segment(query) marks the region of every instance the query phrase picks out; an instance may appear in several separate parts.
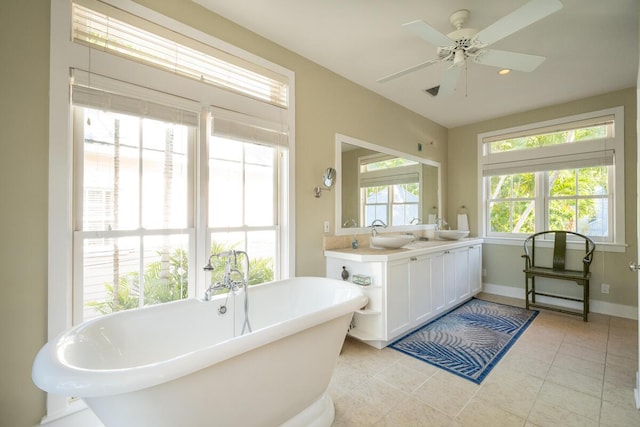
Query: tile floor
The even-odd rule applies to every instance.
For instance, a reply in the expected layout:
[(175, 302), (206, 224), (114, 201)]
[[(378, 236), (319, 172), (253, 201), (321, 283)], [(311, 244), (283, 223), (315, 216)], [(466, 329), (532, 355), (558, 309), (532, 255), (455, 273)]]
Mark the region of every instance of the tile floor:
[[(633, 391), (638, 363), (638, 321), (591, 313), (587, 324), (578, 317), (542, 310), (540, 314), (482, 383), (478, 385), (389, 348), (379, 350), (347, 337), (329, 388), (337, 411), (333, 426), (460, 426), (488, 427), (511, 426), (537, 427), (640, 426), (640, 411), (635, 409)], [(481, 294), (481, 298), (523, 307), (522, 301)]]

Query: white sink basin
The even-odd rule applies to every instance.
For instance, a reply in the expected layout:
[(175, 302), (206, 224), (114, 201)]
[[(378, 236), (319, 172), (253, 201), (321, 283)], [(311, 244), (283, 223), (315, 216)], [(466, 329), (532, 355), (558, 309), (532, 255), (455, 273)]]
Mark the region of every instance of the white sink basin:
[(411, 235), (399, 234), (379, 234), (371, 237), (371, 248), (386, 249), (394, 249), (399, 248), (415, 240), (415, 236)]
[(436, 233), (436, 237), (441, 239), (450, 240), (458, 240), (468, 236), (470, 231), (466, 230), (437, 230)]

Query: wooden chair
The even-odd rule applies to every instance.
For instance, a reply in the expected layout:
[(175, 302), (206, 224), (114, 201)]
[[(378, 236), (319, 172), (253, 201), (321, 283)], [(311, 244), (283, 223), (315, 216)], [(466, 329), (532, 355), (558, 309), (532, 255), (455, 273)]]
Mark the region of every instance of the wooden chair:
[[(591, 274), (589, 270), (596, 244), (589, 238), (578, 233), (566, 231), (543, 231), (529, 236), (524, 243), (525, 270), (525, 290), (526, 308), (533, 307), (548, 309), (570, 314), (581, 315), (584, 321), (588, 321), (589, 303), (589, 282)], [(535, 277), (542, 277), (572, 281), (583, 287), (583, 295), (581, 299), (556, 294), (536, 292)], [(582, 270), (570, 270), (565, 267), (567, 251), (567, 235), (571, 241), (584, 242), (585, 251), (582, 260)], [(536, 241), (544, 239), (548, 241), (553, 236), (553, 260), (551, 265), (541, 265), (542, 263), (536, 260)], [(536, 302), (536, 296), (543, 296), (581, 302), (583, 306), (582, 311), (575, 311), (554, 306), (547, 305)], [(542, 250), (538, 241), (538, 251)], [(532, 282), (529, 288), (529, 281)]]

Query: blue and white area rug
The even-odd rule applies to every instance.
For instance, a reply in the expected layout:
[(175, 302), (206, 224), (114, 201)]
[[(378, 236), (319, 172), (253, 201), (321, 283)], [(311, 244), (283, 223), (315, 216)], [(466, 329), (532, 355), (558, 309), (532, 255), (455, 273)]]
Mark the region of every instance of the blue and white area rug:
[(535, 318), (539, 312), (481, 300), (475, 298), (434, 320), (417, 330), (392, 343), (390, 347), (476, 383), (480, 384), (483, 380)]

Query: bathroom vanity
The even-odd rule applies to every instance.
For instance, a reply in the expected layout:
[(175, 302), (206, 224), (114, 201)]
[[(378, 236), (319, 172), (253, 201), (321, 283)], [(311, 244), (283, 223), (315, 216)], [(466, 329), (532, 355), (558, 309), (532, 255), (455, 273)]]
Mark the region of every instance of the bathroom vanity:
[(469, 299), (480, 291), (482, 286), (482, 238), (466, 238), (453, 241), (417, 241), (398, 249), (373, 249), (368, 247), (325, 250), (327, 277), (341, 279), (345, 269), (349, 275), (346, 280), (371, 284), (361, 286), (369, 299), (367, 306), (355, 312), (349, 334), (377, 348), (382, 348), (409, 331), (417, 328), (436, 316)]

